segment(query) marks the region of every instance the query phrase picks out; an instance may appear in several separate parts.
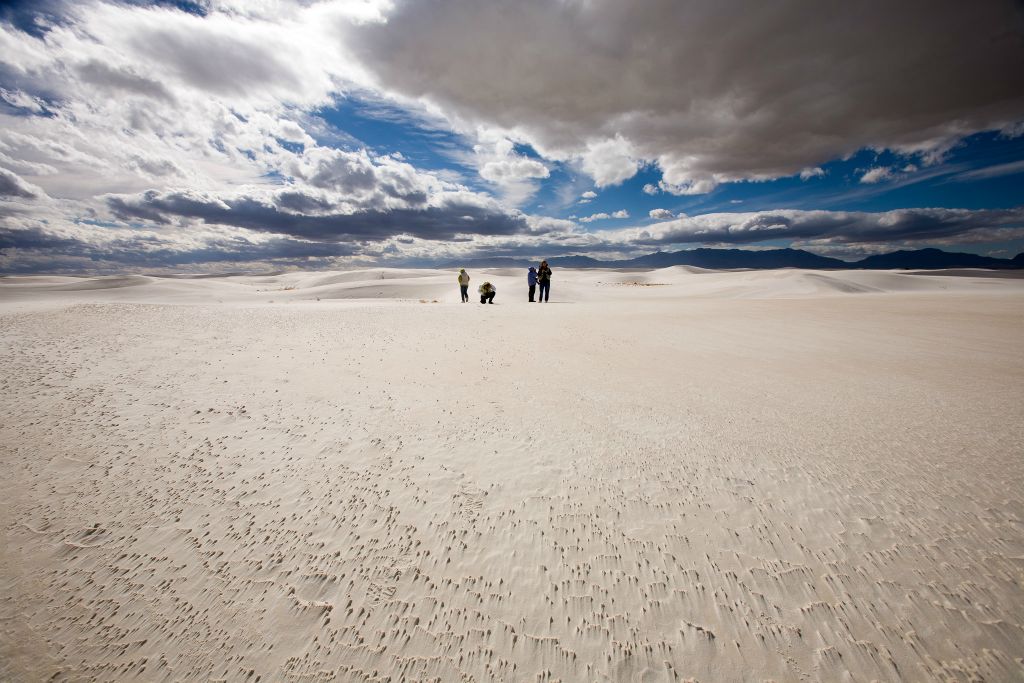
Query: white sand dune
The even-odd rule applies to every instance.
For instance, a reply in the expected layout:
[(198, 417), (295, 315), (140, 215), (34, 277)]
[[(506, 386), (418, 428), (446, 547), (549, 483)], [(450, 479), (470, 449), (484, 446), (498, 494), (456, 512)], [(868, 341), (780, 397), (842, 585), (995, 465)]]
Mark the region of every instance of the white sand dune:
[(527, 304), (522, 270), (472, 270), (471, 297), (486, 278), (499, 288), (495, 305), (460, 304), (454, 271), (373, 270), (218, 277), (0, 278), (0, 520), (0, 680), (275, 681), (1013, 681), (1024, 677), (1024, 279), (866, 271), (709, 271), (676, 267), (651, 271), (557, 270), (550, 305)]
[(104, 276), (80, 280), (54, 286), (53, 289), (59, 291), (81, 291), (98, 290), (140, 286), (152, 283), (152, 278), (136, 275), (127, 276)]

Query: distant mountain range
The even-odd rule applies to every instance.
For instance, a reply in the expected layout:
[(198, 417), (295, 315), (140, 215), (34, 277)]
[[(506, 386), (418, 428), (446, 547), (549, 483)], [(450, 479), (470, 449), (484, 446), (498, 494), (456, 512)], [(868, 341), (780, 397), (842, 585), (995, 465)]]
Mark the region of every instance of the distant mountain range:
[[(852, 262), (818, 255), (802, 250), (790, 248), (752, 251), (737, 249), (717, 249), (701, 248), (674, 252), (658, 252), (630, 259), (605, 261), (586, 256), (553, 257), (547, 260), (552, 267), (579, 268), (656, 268), (683, 265), (712, 269), (764, 269), (787, 268), (822, 269), (900, 269), (923, 270), (963, 268), (1005, 269), (1024, 269), (1024, 252), (1011, 259), (996, 258), (967, 253), (952, 253), (932, 248), (917, 250), (903, 250), (868, 257)], [(500, 258), (474, 259), (445, 265), (469, 267), (527, 267), (536, 263), (522, 258)]]

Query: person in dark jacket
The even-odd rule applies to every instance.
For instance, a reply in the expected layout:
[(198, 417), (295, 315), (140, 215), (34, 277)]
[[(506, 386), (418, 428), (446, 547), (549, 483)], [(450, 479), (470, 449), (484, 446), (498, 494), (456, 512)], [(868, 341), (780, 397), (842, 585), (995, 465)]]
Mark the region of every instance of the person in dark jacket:
[(537, 281), (537, 273), (535, 267), (530, 267), (527, 275), (529, 291), (529, 302), (534, 302), (535, 293)]
[(537, 299), (538, 302), (547, 302), (550, 289), (550, 283), (552, 272), (545, 259), (541, 263), (537, 273), (537, 279), (539, 286), (539, 291)]
[(480, 296), (480, 303), (482, 304), (486, 303), (493, 304), (493, 300), (496, 293), (496, 288), (489, 282), (484, 282), (478, 289)]

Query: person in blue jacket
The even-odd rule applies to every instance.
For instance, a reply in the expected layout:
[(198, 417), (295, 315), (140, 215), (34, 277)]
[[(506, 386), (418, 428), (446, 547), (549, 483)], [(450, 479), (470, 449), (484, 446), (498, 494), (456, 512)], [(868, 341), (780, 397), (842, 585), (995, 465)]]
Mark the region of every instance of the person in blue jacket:
[(529, 291), (529, 302), (534, 302), (535, 293), (537, 281), (537, 275), (535, 267), (530, 267), (527, 276)]

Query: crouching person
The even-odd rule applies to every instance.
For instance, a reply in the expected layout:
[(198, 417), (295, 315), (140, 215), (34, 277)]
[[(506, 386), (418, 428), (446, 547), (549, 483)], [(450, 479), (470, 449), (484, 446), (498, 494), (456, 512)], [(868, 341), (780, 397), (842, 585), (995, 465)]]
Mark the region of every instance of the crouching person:
[(490, 282), (484, 282), (478, 289), (480, 296), (480, 303), (482, 304), (487, 303), (492, 304), (496, 293), (496, 288)]

